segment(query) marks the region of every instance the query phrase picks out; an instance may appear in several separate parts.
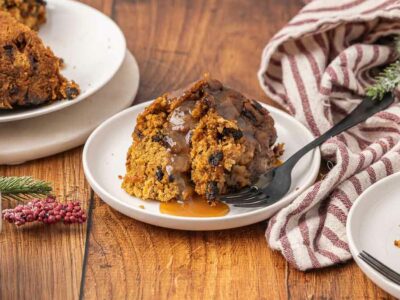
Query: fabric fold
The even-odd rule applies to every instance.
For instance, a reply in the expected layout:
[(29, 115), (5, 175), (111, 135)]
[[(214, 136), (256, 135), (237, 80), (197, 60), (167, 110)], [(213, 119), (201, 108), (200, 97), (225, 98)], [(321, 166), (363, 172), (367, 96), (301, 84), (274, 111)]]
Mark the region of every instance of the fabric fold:
[[(263, 51), (261, 68), (258, 75), (261, 86), (269, 97), (286, 108), (293, 116), (307, 126), (314, 135), (318, 136), (326, 131), (352, 110), (363, 99), (366, 87), (374, 83), (373, 79), (379, 69), (397, 58), (397, 54), (388, 41), (400, 33), (400, 1), (386, 0), (346, 0), (329, 1), (317, 0), (309, 3), (279, 32), (275, 35)], [(277, 213), (270, 221), (266, 233), (267, 241), (272, 249), (279, 250), (294, 267), (301, 270), (320, 268), (347, 261), (351, 256), (347, 242), (345, 225), (349, 210), (359, 194), (371, 185), (390, 174), (400, 171), (400, 105), (398, 101), (389, 108), (373, 116), (365, 122), (334, 138), (322, 145), (321, 150), (324, 159), (336, 163), (327, 175), (304, 192), (291, 204)]]

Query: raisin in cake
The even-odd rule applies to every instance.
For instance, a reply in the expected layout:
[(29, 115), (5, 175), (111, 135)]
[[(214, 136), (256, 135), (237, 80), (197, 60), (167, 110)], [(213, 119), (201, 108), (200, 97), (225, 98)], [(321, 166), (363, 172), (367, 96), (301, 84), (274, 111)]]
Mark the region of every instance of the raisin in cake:
[(79, 93), (79, 88), (76, 83), (69, 81), (60, 74), (60, 59), (55, 56), (50, 48), (46, 47), (36, 33), (28, 27), (20, 23), (9, 14), (0, 10), (0, 109), (10, 109), (20, 107), (29, 107), (64, 99), (74, 99)]
[(46, 2), (42, 0), (0, 0), (0, 10), (6, 11), (10, 13), (15, 19), (33, 29), (37, 30), (46, 20)]
[(186, 200), (195, 193), (204, 196), (209, 200), (215, 200), (219, 195), (245, 187), (255, 182), (260, 175), (275, 165), (281, 153), (281, 145), (275, 146), (277, 136), (273, 120), (268, 111), (255, 101), (248, 99), (239, 93), (222, 85), (219, 81), (206, 77), (177, 95), (167, 94), (156, 99), (137, 119), (137, 124), (133, 134), (133, 143), (128, 152), (126, 166), (127, 171), (122, 184), (123, 189), (130, 194), (143, 199), (152, 199), (161, 201), (178, 200)]

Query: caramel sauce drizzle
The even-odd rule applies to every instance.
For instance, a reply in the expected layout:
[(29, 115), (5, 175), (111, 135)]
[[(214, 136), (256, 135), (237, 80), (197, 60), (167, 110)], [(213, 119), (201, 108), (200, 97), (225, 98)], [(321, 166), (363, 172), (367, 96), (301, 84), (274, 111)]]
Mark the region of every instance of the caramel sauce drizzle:
[(219, 217), (224, 216), (228, 214), (230, 210), (229, 206), (223, 202), (217, 201), (211, 204), (205, 199), (199, 196), (195, 196), (185, 201), (177, 201), (175, 200), (167, 202), (162, 202), (160, 205), (160, 213), (176, 216), (189, 217)]

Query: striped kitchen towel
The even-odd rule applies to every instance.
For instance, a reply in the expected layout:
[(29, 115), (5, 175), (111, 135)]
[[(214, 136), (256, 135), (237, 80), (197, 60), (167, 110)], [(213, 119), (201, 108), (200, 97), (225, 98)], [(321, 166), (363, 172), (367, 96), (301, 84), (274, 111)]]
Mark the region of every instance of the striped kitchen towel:
[[(393, 34), (400, 34), (400, 0), (316, 0), (310, 2), (279, 32), (274, 36), (263, 52), (259, 79), (262, 87), (268, 96), (283, 106), (296, 118), (308, 127), (316, 137), (325, 132), (355, 107), (363, 97), (366, 87), (373, 83), (372, 79), (377, 70), (397, 58), (397, 54), (388, 42)], [(347, 132), (326, 142), (321, 148), (323, 158), (334, 163), (327, 175), (304, 192), (291, 204), (277, 213), (269, 222), (266, 235), (270, 247), (281, 252), (286, 259), (296, 268), (302, 270), (320, 268), (347, 261), (351, 258), (346, 236), (346, 221), (349, 210), (353, 203), (362, 192), (371, 185), (392, 173), (400, 171), (400, 105), (397, 101), (394, 105)]]

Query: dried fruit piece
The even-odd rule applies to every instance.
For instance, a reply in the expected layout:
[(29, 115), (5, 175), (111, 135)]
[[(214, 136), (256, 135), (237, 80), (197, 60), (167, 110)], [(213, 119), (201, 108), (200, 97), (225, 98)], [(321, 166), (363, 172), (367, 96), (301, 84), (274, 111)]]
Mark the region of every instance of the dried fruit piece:
[(215, 200), (219, 193), (219, 190), (218, 185), (216, 181), (212, 181), (207, 184), (206, 196), (207, 200)]
[(75, 85), (69, 85), (65, 90), (68, 101), (69, 100), (76, 98), (79, 94), (80, 93), (79, 88)]
[(3, 49), (5, 50), (6, 55), (10, 57), (11, 58), (13, 57), (13, 53), (14, 49), (12, 45), (5, 45), (4, 47), (3, 45)]
[(142, 131), (136, 128), (134, 132), (135, 132), (135, 134), (138, 138), (139, 140), (143, 139), (144, 135), (143, 135)]
[(243, 137), (243, 132), (241, 130), (233, 128), (224, 128), (221, 135), (220, 139), (221, 139), (226, 136), (232, 136), (236, 142), (237, 139), (238, 140)]
[(161, 166), (158, 166), (156, 172), (156, 177), (158, 181), (162, 181), (163, 177), (164, 177), (164, 173)]
[(223, 159), (223, 152), (221, 151), (219, 151), (211, 155), (210, 156), (208, 160), (209, 164), (211, 164), (213, 166), (217, 167), (219, 164)]
[(152, 141), (155, 142), (159, 143), (161, 145), (166, 148), (169, 148), (170, 146), (167, 141), (165, 135), (161, 133), (158, 133), (152, 137)]
[(243, 109), (242, 114), (250, 120), (255, 124), (257, 123), (257, 119), (256, 118), (252, 112), (248, 110), (244, 110)]

